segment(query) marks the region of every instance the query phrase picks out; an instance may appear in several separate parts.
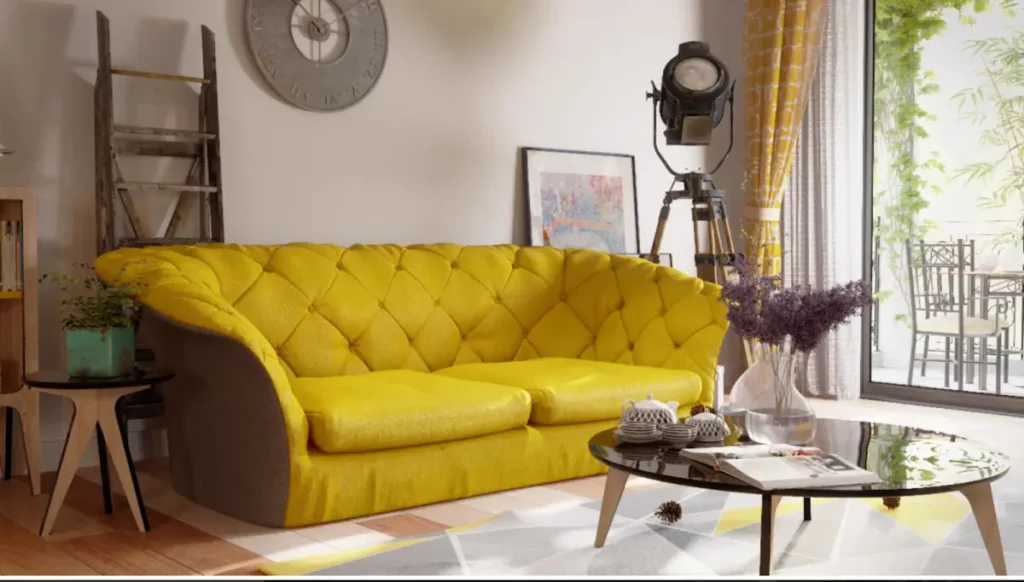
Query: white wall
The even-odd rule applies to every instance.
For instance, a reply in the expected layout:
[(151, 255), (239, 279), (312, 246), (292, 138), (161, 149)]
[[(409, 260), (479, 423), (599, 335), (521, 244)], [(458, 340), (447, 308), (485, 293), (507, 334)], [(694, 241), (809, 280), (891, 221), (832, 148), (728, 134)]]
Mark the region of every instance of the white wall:
[[(33, 185), (38, 190), (41, 269), (45, 272), (94, 257), (93, 117), (92, 88), (96, 67), (95, 10), (103, 10), (111, 20), (114, 66), (201, 75), (199, 25), (208, 25), (217, 36), (223, 142), (226, 234), (232, 242), (271, 243), (301, 240), (348, 243), (396, 242), (525, 243), (525, 205), (518, 191), (517, 147), (536, 146), (632, 153), (636, 156), (642, 247), (648, 247), (668, 177), (651, 150), (650, 108), (643, 95), (682, 41), (705, 38), (716, 50), (738, 69), (742, 1), (714, 0), (714, 10), (730, 15), (711, 38), (700, 15), (710, 0), (382, 0), (389, 23), (390, 53), (381, 80), (367, 99), (346, 111), (326, 114), (305, 112), (281, 102), (262, 80), (249, 54), (243, 27), (244, 0), (0, 0), (0, 141), (20, 153), (0, 161), (0, 183)], [(194, 95), (184, 86), (129, 78), (115, 87), (116, 121), (188, 128), (195, 114)], [(689, 207), (676, 209), (662, 249), (674, 253), (677, 266), (692, 271), (692, 240)], [(48, 400), (44, 403), (43, 441), (47, 468), (54, 467), (70, 416), (67, 406)], [(42, 365), (60, 366), (60, 338), (54, 298), (48, 291), (41, 300)], [(674, 148), (668, 156), (683, 169), (698, 169), (704, 157), (699, 148)], [(162, 213), (152, 207), (153, 226)]]
[[(744, 252), (743, 219), (745, 200), (743, 191), (744, 173), (748, 163), (745, 115), (745, 76), (742, 46), (742, 33), (744, 29), (744, 16), (743, 3), (738, 0), (706, 0), (701, 11), (702, 29), (713, 53), (724, 62), (736, 82), (735, 123), (735, 144), (732, 151), (714, 177), (716, 187), (726, 190), (726, 208), (737, 251)], [(724, 386), (729, 390), (737, 378), (747, 367), (740, 339), (730, 332), (724, 340), (720, 363), (725, 366)], [(728, 142), (728, 130), (727, 121), (723, 120), (717, 131), (714, 142), (706, 153), (707, 163), (704, 169), (711, 169), (725, 152)], [(687, 256), (686, 265), (693, 261)]]

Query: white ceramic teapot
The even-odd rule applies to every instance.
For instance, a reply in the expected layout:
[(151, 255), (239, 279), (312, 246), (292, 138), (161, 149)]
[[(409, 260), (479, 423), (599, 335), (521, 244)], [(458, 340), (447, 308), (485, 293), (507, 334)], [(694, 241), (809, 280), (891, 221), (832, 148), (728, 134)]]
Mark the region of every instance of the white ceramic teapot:
[(621, 422), (647, 422), (659, 425), (678, 423), (678, 402), (672, 401), (665, 403), (653, 399), (653, 394), (648, 394), (646, 399), (638, 402), (627, 400), (623, 403)]

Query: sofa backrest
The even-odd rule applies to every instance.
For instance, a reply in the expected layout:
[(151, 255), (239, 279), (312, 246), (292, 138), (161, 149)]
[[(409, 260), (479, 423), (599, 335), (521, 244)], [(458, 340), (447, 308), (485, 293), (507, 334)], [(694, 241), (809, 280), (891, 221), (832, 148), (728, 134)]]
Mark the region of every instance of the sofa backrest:
[(106, 270), (141, 260), (161, 264), (162, 279), (173, 273), (220, 296), (266, 337), (288, 374), (301, 377), (330, 376), (393, 369), (433, 371), (464, 363), (508, 361), (544, 357), (580, 358), (663, 367), (691, 368), (705, 376), (713, 370), (726, 324), (717, 286), (645, 260), (586, 250), (560, 250), (548, 247), (429, 245), (357, 245), (350, 247), (298, 243), (276, 246), (211, 245), (121, 250), (101, 258)]

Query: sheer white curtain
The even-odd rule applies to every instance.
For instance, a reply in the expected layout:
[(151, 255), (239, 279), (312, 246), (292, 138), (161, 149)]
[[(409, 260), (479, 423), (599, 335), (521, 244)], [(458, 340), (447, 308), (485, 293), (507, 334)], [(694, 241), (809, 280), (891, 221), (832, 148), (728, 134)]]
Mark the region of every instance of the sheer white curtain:
[[(827, 29), (818, 67), (818, 77), (811, 91), (783, 204), (783, 277), (787, 285), (829, 286), (865, 277), (862, 267), (862, 222), (864, 218), (863, 143), (864, 128), (865, 0), (830, 1)], [(829, 335), (811, 355), (807, 364), (807, 385), (810, 395), (843, 399), (859, 398), (861, 377), (861, 332), (859, 319)]]

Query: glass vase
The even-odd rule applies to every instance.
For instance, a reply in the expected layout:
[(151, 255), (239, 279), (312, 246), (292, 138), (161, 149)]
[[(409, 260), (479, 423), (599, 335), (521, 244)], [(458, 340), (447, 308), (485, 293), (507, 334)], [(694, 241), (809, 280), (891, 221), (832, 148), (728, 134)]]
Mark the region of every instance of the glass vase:
[(770, 373), (758, 377), (765, 379), (761, 390), (757, 390), (746, 410), (746, 431), (752, 441), (763, 444), (807, 445), (813, 440), (816, 430), (816, 416), (808, 401), (797, 388), (797, 363), (800, 359), (797, 355), (777, 346), (764, 346), (755, 365), (762, 363)]
[(771, 388), (774, 371), (767, 361), (762, 356), (762, 347), (759, 343), (753, 350), (755, 361), (740, 376), (734, 383), (729, 394), (728, 403), (731, 407), (746, 410), (752, 405), (762, 392)]

